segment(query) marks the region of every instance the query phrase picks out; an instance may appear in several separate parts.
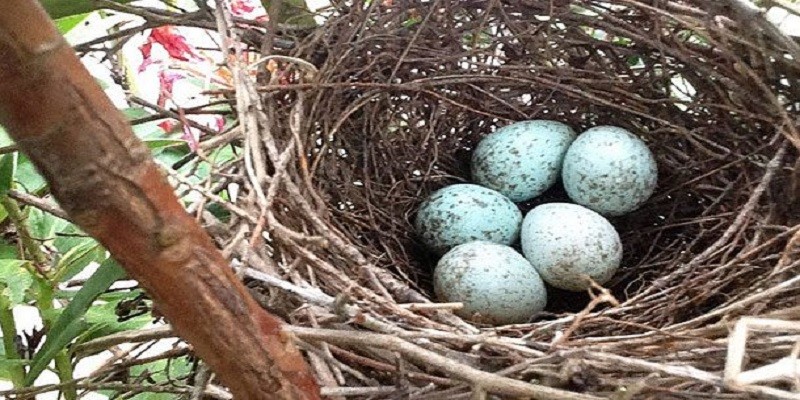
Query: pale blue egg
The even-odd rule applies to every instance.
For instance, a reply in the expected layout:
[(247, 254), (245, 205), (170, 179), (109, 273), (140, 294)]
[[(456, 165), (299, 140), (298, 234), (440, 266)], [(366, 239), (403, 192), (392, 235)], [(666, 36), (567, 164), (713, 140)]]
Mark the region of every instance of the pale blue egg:
[(456, 184), (441, 189), (433, 193), (419, 208), (415, 222), (416, 231), (426, 245), (438, 254), (442, 254), (457, 245), (476, 240), (481, 240), (504, 244), (511, 244), (518, 238), (522, 215), (516, 205), (507, 198), (496, 191), (473, 184)]
[(456, 246), (444, 255), (438, 263), (434, 272), (434, 291), (440, 302), (462, 302), (465, 307), (456, 311), (457, 315), (477, 322), (496, 325), (528, 322), (531, 317), (545, 308), (547, 301), (547, 293), (543, 282), (538, 273), (528, 261), (511, 247), (483, 241), (474, 241)]
[(481, 140), (473, 153), (471, 167), (473, 179), (476, 183), (498, 191), (513, 201), (517, 202), (529, 200), (541, 194), (553, 185), (559, 176), (564, 155), (576, 136), (574, 130), (561, 122), (546, 120), (532, 120), (519, 122), (503, 127)]
[(585, 279), (584, 274), (601, 285), (610, 280), (620, 265), (622, 254), (622, 247), (619, 235), (611, 223), (600, 214), (579, 205), (567, 203), (548, 203), (536, 207), (525, 216), (521, 230), (521, 243), (523, 254), (539, 273), (544, 281), (557, 288), (574, 291), (583, 291), (589, 287), (589, 281)]
[(645, 143), (627, 130), (612, 126), (599, 126), (590, 129), (580, 135), (569, 148), (564, 158), (562, 174), (562, 179), (566, 192), (573, 201), (604, 215), (613, 216), (623, 215), (640, 207), (654, 192), (657, 182), (657, 165), (653, 155)]

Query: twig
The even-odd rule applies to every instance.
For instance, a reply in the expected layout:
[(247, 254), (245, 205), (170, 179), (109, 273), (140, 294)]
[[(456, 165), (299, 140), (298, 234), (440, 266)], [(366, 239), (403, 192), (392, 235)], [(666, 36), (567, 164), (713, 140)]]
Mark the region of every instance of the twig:
[(74, 354), (81, 355), (87, 355), (94, 354), (120, 344), (142, 342), (177, 337), (169, 325), (165, 325), (154, 328), (150, 328), (142, 330), (120, 332), (105, 336), (75, 345), (72, 350)]
[(404, 303), (398, 304), (399, 307), (405, 308), (412, 311), (429, 310), (448, 310), (452, 311), (461, 309), (464, 305), (460, 302), (453, 303)]
[(477, 370), (462, 364), (393, 336), (363, 332), (345, 332), (337, 330), (293, 327), (291, 332), (306, 340), (315, 340), (336, 343), (341, 345), (362, 346), (367, 345), (396, 351), (416, 362), (420, 362), (471, 384), (482, 388), (491, 393), (512, 396), (530, 397), (534, 399), (549, 400), (598, 400), (602, 398), (591, 395), (571, 392), (539, 385), (529, 384), (521, 381), (498, 376), (488, 372)]
[(212, 371), (204, 363), (200, 362), (197, 368), (197, 371), (195, 375), (195, 384), (190, 394), (190, 400), (202, 400), (206, 392), (206, 388), (211, 379), (213, 375)]
[[(551, 344), (551, 348), (556, 348), (566, 343), (570, 337), (578, 328), (583, 319), (598, 306), (603, 303), (608, 303), (613, 306), (618, 307), (619, 303), (609, 290), (601, 286), (586, 276), (586, 277), (590, 282), (590, 288), (589, 290), (591, 298), (590, 302), (585, 308), (575, 315), (573, 322), (570, 325), (561, 335), (555, 337), (555, 339)], [(597, 296), (592, 290), (600, 292)]]
[(27, 193), (12, 189), (8, 191), (8, 196), (21, 203), (35, 207), (41, 210), (68, 221), (71, 220), (63, 210), (55, 203)]

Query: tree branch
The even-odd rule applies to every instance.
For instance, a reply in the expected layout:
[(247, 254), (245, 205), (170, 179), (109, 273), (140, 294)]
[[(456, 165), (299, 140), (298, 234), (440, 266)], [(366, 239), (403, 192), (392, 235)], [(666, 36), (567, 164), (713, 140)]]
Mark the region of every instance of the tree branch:
[(35, 0), (5, 0), (0, 6), (0, 121), (48, 182), (55, 198), (73, 221), (103, 244), (151, 296), (160, 312), (169, 319), (176, 332), (190, 343), (238, 399), (318, 399), (319, 390), (306, 364), (280, 320), (263, 310), (250, 296), (206, 233), (182, 207), (161, 170), (155, 164), (147, 148), (133, 133), (126, 121), (105, 95)]

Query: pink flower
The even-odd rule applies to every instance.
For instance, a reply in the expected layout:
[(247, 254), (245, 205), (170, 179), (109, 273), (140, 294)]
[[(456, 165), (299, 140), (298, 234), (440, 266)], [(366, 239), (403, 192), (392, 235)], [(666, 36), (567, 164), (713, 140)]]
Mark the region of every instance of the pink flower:
[(160, 107), (165, 107), (167, 100), (172, 99), (172, 97), (174, 82), (185, 77), (181, 74), (164, 69), (160, 70), (158, 75), (159, 83), (160, 90), (158, 98), (157, 103)]
[(250, 0), (231, 0), (231, 11), (234, 15), (241, 16), (245, 14), (249, 13), (255, 10), (255, 5), (250, 4)]
[(266, 17), (266, 11), (260, 1), (250, 0), (231, 0), (231, 12), (234, 16), (247, 19), (254, 19), (258, 21), (263, 21)]
[(196, 60), (201, 59), (192, 46), (188, 44), (185, 37), (179, 33), (175, 27), (171, 26), (162, 26), (151, 30), (146, 42), (139, 48), (143, 58), (143, 62), (139, 69), (140, 72), (145, 70), (148, 66), (159, 62), (152, 59), (151, 51), (154, 43), (160, 44), (172, 58), (183, 61)]

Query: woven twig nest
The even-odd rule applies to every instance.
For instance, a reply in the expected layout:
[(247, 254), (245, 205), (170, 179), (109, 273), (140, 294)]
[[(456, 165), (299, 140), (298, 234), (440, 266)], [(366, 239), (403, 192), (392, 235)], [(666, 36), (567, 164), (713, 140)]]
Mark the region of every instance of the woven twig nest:
[[(227, 169), (241, 175), (241, 197), (228, 234), (216, 235), (229, 254), (243, 263), (251, 287), (263, 289), (265, 306), (289, 318), (330, 398), (414, 398), (441, 399), (528, 396), (546, 398), (739, 398), (792, 388), (791, 384), (775, 383), (772, 387), (724, 385), (723, 378), (731, 322), (746, 314), (789, 321), (800, 316), (797, 294), (800, 268), (800, 181), (798, 120), (800, 45), (765, 21), (761, 14), (735, 1), (437, 1), (394, 1), (338, 5), (332, 18), (315, 30), (298, 32), (298, 46), (273, 60), (279, 66), (269, 82), (239, 85), (237, 95), (247, 151), (244, 161)], [(549, 308), (526, 324), (499, 327), (479, 326), (454, 316), (447, 305), (432, 304), (431, 275), (436, 259), (421, 246), (409, 223), (422, 200), (432, 191), (453, 183), (469, 181), (469, 156), (478, 140), (498, 127), (526, 119), (555, 119), (580, 131), (603, 124), (622, 126), (644, 139), (657, 157), (660, 181), (654, 196), (638, 211), (611, 220), (622, 236), (625, 257), (614, 280), (588, 294), (551, 291)], [(748, 343), (748, 369), (787, 357), (795, 341), (779, 330)], [(523, 212), (540, 203), (567, 199), (557, 187), (521, 208)], [(248, 246), (252, 232), (268, 232), (266, 246)]]

